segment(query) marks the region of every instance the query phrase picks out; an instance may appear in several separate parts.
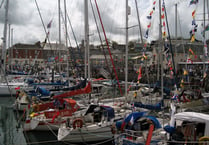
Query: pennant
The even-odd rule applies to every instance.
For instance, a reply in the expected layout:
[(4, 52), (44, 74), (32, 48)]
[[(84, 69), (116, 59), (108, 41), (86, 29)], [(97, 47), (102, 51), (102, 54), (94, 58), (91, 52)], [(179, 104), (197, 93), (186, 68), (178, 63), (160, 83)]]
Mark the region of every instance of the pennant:
[(195, 9), (192, 13), (192, 16), (194, 19), (196, 11)]
[(161, 15), (161, 19), (164, 19), (165, 15), (163, 15), (165, 14)]
[(198, 2), (198, 0), (191, 0), (190, 3), (190, 5), (195, 4), (199, 3)]
[(190, 41), (190, 42), (194, 42), (195, 40), (195, 35), (193, 33)]
[(156, 1), (154, 1), (153, 4), (154, 6), (156, 3)]
[(149, 30), (147, 29), (144, 37), (147, 38), (148, 38), (148, 36)]
[(163, 37), (166, 37), (166, 32), (163, 32)]
[(163, 21), (163, 25), (165, 28), (165, 21)]
[(47, 29), (50, 29), (51, 28), (52, 20), (47, 24)]
[(147, 16), (147, 19), (151, 19), (153, 17), (151, 16)]
[(150, 13), (150, 17), (153, 13), (153, 12), (152, 10)]
[(142, 76), (142, 72), (141, 71), (142, 67), (140, 66), (139, 70), (138, 74), (139, 72), (138, 79), (139, 80), (140, 80)]
[(147, 24), (148, 29), (149, 28), (151, 27), (151, 21), (148, 26)]
[(189, 51), (193, 56), (194, 54), (194, 53), (192, 49), (190, 47)]
[(196, 21), (194, 20), (192, 20), (192, 25), (196, 25)]
[(163, 13), (165, 10), (163, 6), (162, 9)]

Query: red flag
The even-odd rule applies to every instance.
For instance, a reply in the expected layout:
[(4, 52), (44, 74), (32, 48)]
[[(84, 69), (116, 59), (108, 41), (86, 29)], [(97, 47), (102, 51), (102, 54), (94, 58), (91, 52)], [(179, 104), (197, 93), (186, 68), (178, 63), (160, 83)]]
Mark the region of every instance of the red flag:
[(164, 19), (165, 15), (163, 15), (165, 14), (161, 15), (161, 19)]
[(150, 13), (150, 17), (153, 13), (153, 12), (152, 10)]
[(165, 28), (165, 21), (163, 21), (163, 25)]
[(139, 70), (138, 74), (139, 72), (138, 79), (139, 80), (140, 80), (142, 76), (141, 71), (141, 66), (140, 66)]
[(151, 21), (148, 26), (147, 24), (148, 29), (149, 28), (151, 27)]
[(195, 15), (195, 11), (196, 13), (195, 9), (192, 13), (192, 17), (196, 16)]

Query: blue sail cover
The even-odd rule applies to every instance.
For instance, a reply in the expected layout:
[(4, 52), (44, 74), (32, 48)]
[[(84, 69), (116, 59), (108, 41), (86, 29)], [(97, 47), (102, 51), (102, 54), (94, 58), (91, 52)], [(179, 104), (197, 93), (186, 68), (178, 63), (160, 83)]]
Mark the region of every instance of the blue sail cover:
[(145, 116), (146, 112), (134, 112), (130, 114), (124, 119), (124, 120), (125, 123), (129, 123), (133, 116), (133, 122), (137, 121), (138, 119), (144, 116)]
[(162, 110), (163, 102), (164, 101), (160, 101), (160, 102), (154, 105), (146, 104), (144, 104), (140, 102), (134, 102), (134, 107), (138, 107), (147, 109), (152, 110)]
[(50, 89), (50, 91), (56, 91), (60, 90), (65, 91), (72, 91), (77, 90), (83, 88), (87, 87), (86, 86), (87, 80), (85, 79), (83, 80), (78, 84), (74, 86), (65, 88), (54, 89)]
[(115, 117), (114, 109), (112, 107), (108, 106), (102, 106), (100, 107), (107, 111), (107, 114), (104, 114), (108, 117), (108, 121), (109, 120)]
[(147, 118), (151, 120), (155, 127), (156, 128), (161, 128), (161, 125), (157, 118), (153, 116), (147, 116), (144, 118)]
[(37, 87), (37, 92), (44, 96), (50, 96), (50, 91), (42, 87)]

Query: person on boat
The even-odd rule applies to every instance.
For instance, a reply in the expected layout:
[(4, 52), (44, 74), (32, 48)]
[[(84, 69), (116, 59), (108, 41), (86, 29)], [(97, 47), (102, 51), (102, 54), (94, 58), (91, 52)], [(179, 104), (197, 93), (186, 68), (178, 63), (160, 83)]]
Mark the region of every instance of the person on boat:
[(185, 139), (184, 138), (184, 134), (182, 132), (182, 127), (181, 126), (177, 126), (175, 131), (172, 135), (171, 137), (172, 137), (170, 145), (182, 145), (185, 143), (183, 143)]

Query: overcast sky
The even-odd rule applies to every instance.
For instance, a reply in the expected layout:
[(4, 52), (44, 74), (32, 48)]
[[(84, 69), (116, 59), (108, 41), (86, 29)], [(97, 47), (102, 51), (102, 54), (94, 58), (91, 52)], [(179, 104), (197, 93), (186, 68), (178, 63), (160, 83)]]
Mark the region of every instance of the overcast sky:
[[(38, 41), (44, 41), (46, 36), (35, 1), (35, 0), (10, 0), (9, 7), (9, 22), (14, 33), (14, 43), (22, 43), (33, 44)], [(106, 32), (108, 39), (124, 44), (125, 42), (125, 0), (97, 0), (98, 5)], [(192, 28), (191, 21), (192, 23), (192, 12), (196, 7), (196, 20), (203, 20), (203, 0), (199, 0), (199, 3), (195, 6), (196, 5), (189, 6), (190, 0), (165, 0), (168, 20), (171, 37), (175, 37), (175, 3), (179, 4), (178, 5), (178, 36), (182, 36), (185, 38), (189, 38), (189, 32)], [(52, 20), (52, 24), (50, 29), (50, 33), (49, 37), (51, 42), (58, 42), (59, 38), (58, 27), (58, 0), (36, 0), (42, 16), (45, 26)], [(67, 0), (67, 12), (73, 28), (76, 38), (76, 39), (79, 44), (83, 38), (84, 40), (84, 0)], [(152, 5), (154, 0), (137, 0), (142, 29), (142, 34), (144, 37), (148, 22), (147, 17), (152, 9)], [(153, 17), (151, 22), (152, 24), (149, 35), (149, 40), (156, 40), (159, 36), (159, 27), (158, 0), (157, 0), (156, 7)], [(89, 1), (89, 24), (90, 42), (91, 44), (98, 43), (98, 35), (90, 3), (90, 0)], [(137, 15), (136, 11), (135, 0), (129, 0), (129, 5), (131, 9), (131, 15), (129, 15), (129, 26), (138, 25)], [(134, 40), (140, 40), (139, 29), (138, 26), (129, 29), (129, 41)], [(4, 19), (5, 14), (4, 3), (0, 10), (0, 36), (3, 37)], [(68, 24), (68, 32), (70, 36), (71, 45), (75, 46), (75, 40), (72, 34), (72, 30)], [(202, 21), (197, 21), (198, 25), (197, 38), (201, 41), (201, 25)], [(62, 41), (65, 41), (64, 23), (63, 19), (61, 23), (62, 25), (61, 31), (62, 35)], [(60, 0), (62, 12), (64, 12), (64, 0)], [(99, 25), (100, 31), (102, 32), (101, 26), (98, 17), (96, 17), (97, 21)], [(95, 8), (95, 1), (91, 0), (96, 14), (97, 15), (97, 12)], [(208, 39), (209, 30), (206, 34)], [(102, 34), (102, 39), (104, 39), (103, 32)], [(7, 0), (0, 0), (0, 4), (1, 2)], [(206, 15), (206, 19), (208, 19), (208, 15)], [(208, 21), (205, 22), (208, 24)]]

